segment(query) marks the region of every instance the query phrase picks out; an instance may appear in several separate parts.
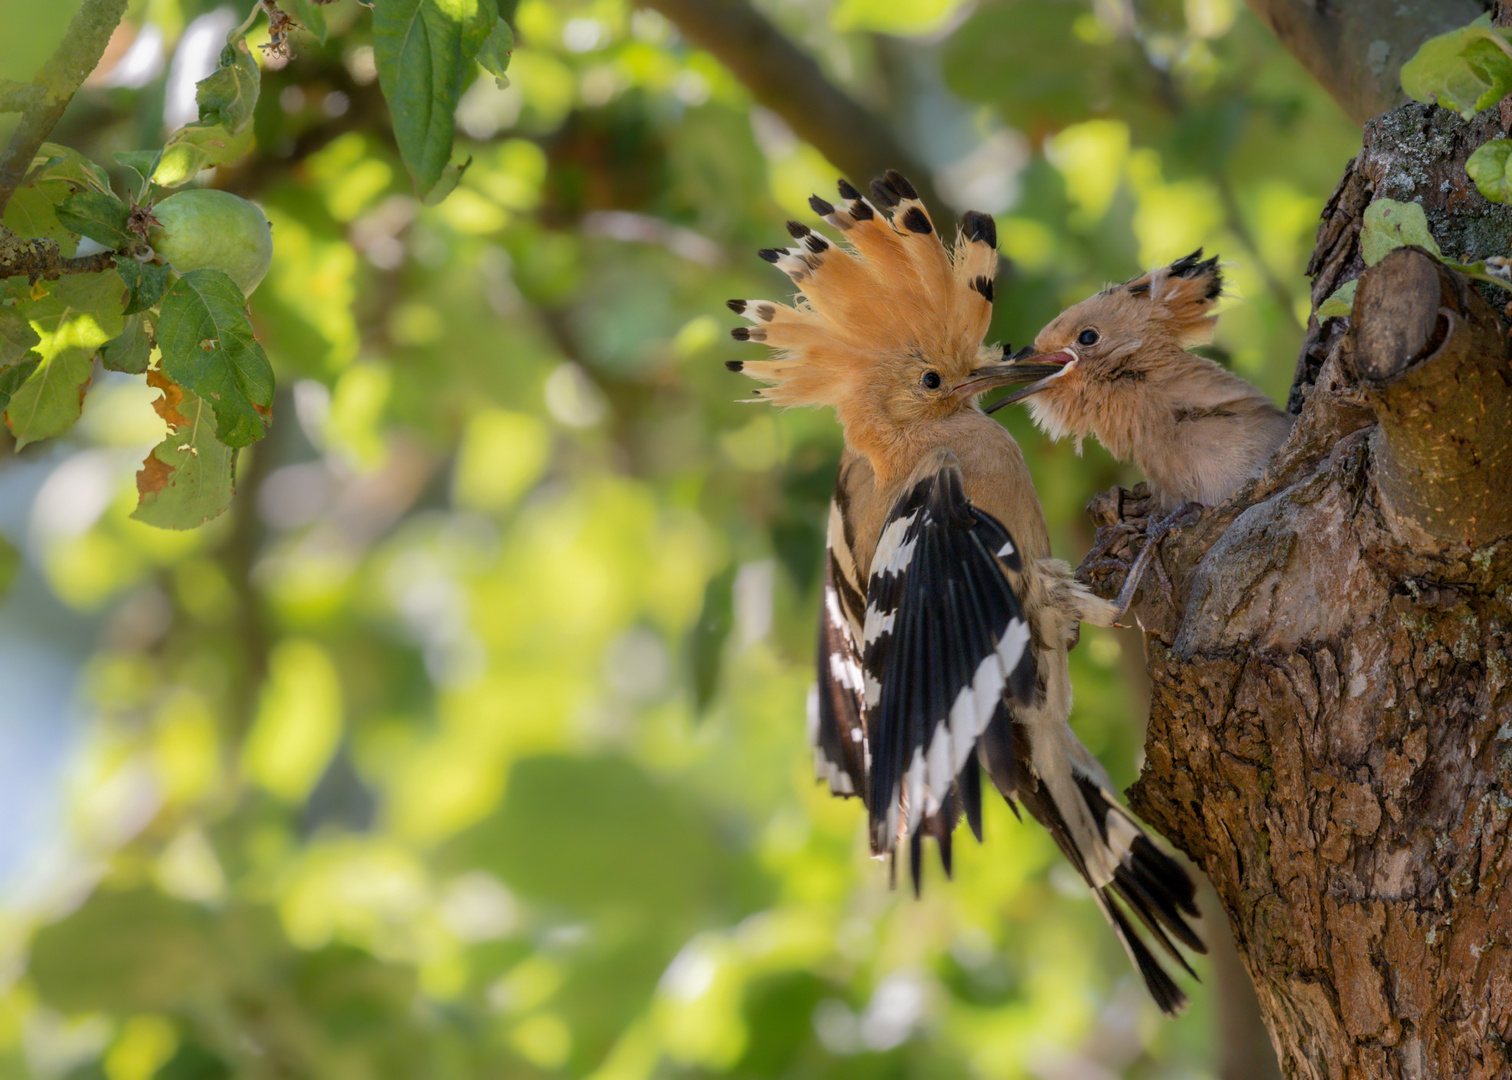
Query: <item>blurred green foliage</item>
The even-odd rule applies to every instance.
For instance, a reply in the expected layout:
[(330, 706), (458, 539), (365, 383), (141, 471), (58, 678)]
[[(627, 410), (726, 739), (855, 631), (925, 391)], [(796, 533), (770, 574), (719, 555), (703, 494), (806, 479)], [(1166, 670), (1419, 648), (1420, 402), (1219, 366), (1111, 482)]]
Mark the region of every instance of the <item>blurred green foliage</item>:
[[(840, 441), (830, 415), (738, 405), (725, 298), (787, 295), (788, 283), (755, 257), (837, 172), (661, 17), (620, 0), (527, 0), (501, 6), (517, 35), (506, 87), (474, 64), (458, 87), (457, 150), (474, 164), (436, 206), (417, 201), (379, 92), (370, 15), (353, 0), (291, 7), (324, 36), (295, 34), (292, 61), (264, 64), (252, 155), (214, 172), (213, 183), (257, 201), (273, 224), (275, 261), (251, 308), (278, 385), (269, 437), (240, 455), (231, 512), (196, 532), (168, 533), (131, 519), (136, 464), (166, 433), (142, 379), (90, 366), (89, 354), (120, 327), (58, 345), (94, 384), (71, 434), (0, 459), (0, 529), (20, 556), (0, 618), (0, 641), (73, 666), (73, 693), (12, 677), (14, 772), (41, 807), (0, 869), (0, 1076), (52, 1078), (847, 1077), (1208, 1076), (1214, 1010), (1204, 987), (1183, 1019), (1161, 1022), (1086, 893), (1038, 829), (990, 806), (986, 845), (959, 844), (952, 883), (931, 867), (919, 901), (866, 858), (860, 809), (814, 784), (804, 735), (823, 517)], [(761, 6), (859, 100), (888, 113), (960, 204), (997, 212), (1005, 257), (994, 335), (1021, 345), (1066, 303), (1200, 245), (1224, 255), (1235, 296), (1218, 329), (1217, 354), (1280, 399), (1292, 372), (1316, 217), (1359, 136), (1236, 0), (1096, 4), (1075, 0), (762, 0)], [(217, 6), (210, 0), (135, 0), (118, 41), (52, 138), (109, 164), (115, 151), (161, 144), (175, 54)], [(1134, 778), (1142, 735), (1137, 634), (1087, 630), (1073, 657), (1077, 731), (1123, 785)], [(1090, 493), (1128, 477), (1096, 447), (1050, 446), (1013, 414), (1062, 554), (1077, 560), (1090, 539), (1080, 508)], [(26, 79), (77, 3), (8, 8), (0, 76)], [(62, 740), (59, 764), (25, 758), (29, 730)], [(140, 179), (123, 165), (109, 179), (124, 194)], [(140, 63), (156, 38), (169, 65)], [(25, 335), (0, 320), (0, 349)]]

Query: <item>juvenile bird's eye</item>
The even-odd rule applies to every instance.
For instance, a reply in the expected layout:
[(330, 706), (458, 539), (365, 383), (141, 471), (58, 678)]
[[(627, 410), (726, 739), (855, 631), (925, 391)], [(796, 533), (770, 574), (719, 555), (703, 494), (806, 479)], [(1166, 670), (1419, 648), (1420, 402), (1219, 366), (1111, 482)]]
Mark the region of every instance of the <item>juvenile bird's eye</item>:
[(1099, 335), (1096, 330), (1089, 328), (1083, 330), (1078, 336), (1077, 341), (1079, 345), (1088, 346), (1095, 344), (1099, 339)]
[(932, 370), (925, 372), (922, 377), (921, 382), (924, 388), (931, 390), (939, 388), (941, 384), (941, 378), (939, 374)]

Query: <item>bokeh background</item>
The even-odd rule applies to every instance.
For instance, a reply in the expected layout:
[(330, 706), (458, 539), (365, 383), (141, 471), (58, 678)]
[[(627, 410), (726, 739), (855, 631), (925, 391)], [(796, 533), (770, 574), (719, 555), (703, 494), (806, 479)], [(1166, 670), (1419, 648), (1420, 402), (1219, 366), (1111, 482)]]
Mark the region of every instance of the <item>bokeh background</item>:
[[(418, 204), (394, 150), (361, 5), (326, 6), (327, 40), (296, 36), (294, 60), (266, 68), (253, 156), (208, 178), (261, 204), (275, 227), (276, 260), (251, 309), (280, 381), (271, 436), (241, 456), (233, 511), (194, 533), (162, 532), (130, 520), (136, 467), (163, 432), (141, 379), (99, 371), (74, 434), (0, 455), (0, 858), (0, 1076), (124, 1080), (220, 1078), (735, 1077), (1210, 1078), (1216, 1007), (1201, 986), (1183, 1019), (1162, 1021), (1082, 886), (1040, 830), (993, 804), (984, 846), (961, 842), (952, 883), (932, 864), (919, 901), (866, 856), (860, 807), (815, 784), (805, 737), (824, 511), (841, 440), (830, 414), (742, 405), (726, 297), (786, 297), (788, 282), (757, 257), (839, 172), (663, 16), (619, 0), (505, 0), (518, 40), (506, 88), (478, 72), (458, 111), (459, 148), (474, 159), (459, 188), (437, 207)], [(1359, 135), (1237, 0), (756, 0), (838, 87), (886, 118), (947, 199), (996, 214), (1005, 257), (993, 336), (1021, 345), (1066, 303), (1201, 245), (1228, 261), (1232, 292), (1213, 353), (1283, 400), (1307, 308), (1303, 269), (1322, 206)], [(251, 2), (136, 0), (109, 55), (53, 136), (107, 163), (193, 117), (192, 87)], [(1077, 731), (1123, 786), (1137, 775), (1144, 711), (1138, 633), (1087, 629), (1073, 657)], [(1049, 445), (1018, 415), (1006, 416), (1032, 467), (1060, 553), (1076, 562), (1091, 540), (1080, 507), (1094, 491), (1131, 478), (1094, 446)], [(0, 37), (0, 75), (26, 79), (59, 38), (78, 2), (9, 0)]]

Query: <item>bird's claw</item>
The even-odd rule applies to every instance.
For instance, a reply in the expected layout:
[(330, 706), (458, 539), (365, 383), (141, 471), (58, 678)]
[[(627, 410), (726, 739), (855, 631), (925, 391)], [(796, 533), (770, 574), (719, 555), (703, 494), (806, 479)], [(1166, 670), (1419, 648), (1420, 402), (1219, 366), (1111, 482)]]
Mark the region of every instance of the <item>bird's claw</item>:
[(1145, 543), (1130, 569), (1124, 584), (1115, 602), (1118, 608), (1117, 619), (1121, 619), (1131, 606), (1145, 572), (1153, 561), (1157, 579), (1168, 602), (1176, 608), (1172, 582), (1159, 555), (1159, 546), (1169, 533), (1199, 517), (1204, 507), (1201, 503), (1193, 501), (1184, 504), (1162, 519), (1148, 523)]

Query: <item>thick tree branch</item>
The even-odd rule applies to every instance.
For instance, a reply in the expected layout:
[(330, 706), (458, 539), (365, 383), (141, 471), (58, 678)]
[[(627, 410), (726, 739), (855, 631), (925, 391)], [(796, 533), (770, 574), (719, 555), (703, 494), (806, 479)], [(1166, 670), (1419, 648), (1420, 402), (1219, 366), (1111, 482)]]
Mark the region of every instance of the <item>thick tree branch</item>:
[(112, 268), (115, 264), (116, 252), (107, 251), (85, 256), (70, 258), (63, 257), (56, 241), (45, 239), (19, 237), (0, 226), (0, 279), (24, 275), (33, 283), (40, 279), (54, 280), (65, 274), (90, 273)]
[(0, 112), (23, 112), (39, 103), (44, 95), (42, 88), (33, 84), (10, 79), (0, 79)]
[(1405, 102), (1398, 74), (1401, 67), (1427, 38), (1466, 25), (1486, 11), (1488, 5), (1480, 0), (1330, 0), (1245, 0), (1252, 9), (1353, 120), (1360, 124)]
[[(36, 76), (32, 85), (40, 90), (22, 112), (21, 119), (0, 159), (0, 214), (26, 174), (39, 148), (62, 115), (73, 95), (100, 61), (111, 36), (125, 12), (128, 0), (86, 0), (70, 23), (61, 43)], [(6, 101), (19, 100), (17, 93), (7, 93)]]
[(1491, 306), (1463, 280), (1420, 248), (1401, 248), (1362, 275), (1352, 313), (1353, 363), (1379, 422), (1370, 437), (1373, 478), (1384, 515), (1410, 545), (1422, 551), (1456, 543), (1478, 547), (1512, 534), (1512, 423), (1512, 380), (1505, 333)]
[(637, 0), (675, 23), (687, 38), (716, 57), (749, 89), (758, 102), (782, 118), (800, 137), (818, 149), (864, 190), (866, 182), (892, 167), (908, 176), (928, 206), (950, 205), (935, 190), (929, 170), (904, 149), (883, 119), (832, 84), (812, 58), (798, 49), (779, 29), (745, 0)]

